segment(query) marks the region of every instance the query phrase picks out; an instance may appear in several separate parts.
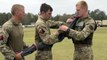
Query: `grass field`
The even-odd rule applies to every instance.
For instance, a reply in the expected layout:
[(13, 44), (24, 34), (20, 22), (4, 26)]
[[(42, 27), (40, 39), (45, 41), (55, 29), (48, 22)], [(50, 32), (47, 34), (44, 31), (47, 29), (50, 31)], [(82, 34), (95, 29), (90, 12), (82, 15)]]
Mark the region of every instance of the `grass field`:
[[(94, 35), (93, 44), (94, 58), (94, 60), (107, 60), (107, 46), (106, 48), (107, 44), (107, 40), (106, 42), (107, 38), (107, 27), (102, 27), (104, 28), (101, 27), (99, 28), (98, 28)], [(72, 41), (67, 39), (66, 37), (64, 40), (65, 41), (59, 42), (61, 43), (56, 43), (53, 47), (53, 60), (73, 60), (73, 59), (72, 56), (73, 58), (73, 53), (74, 49)], [(32, 45), (30, 44), (34, 43), (34, 28), (25, 28), (24, 31), (25, 32), (24, 37), (24, 41), (25, 41), (27, 45)], [(25, 57), (26, 59), (27, 60), (34, 60), (34, 56), (36, 52), (34, 52), (34, 53)], [(4, 58), (1, 53), (0, 54), (0, 60), (4, 60), (2, 59)], [(52, 30), (53, 33), (55, 30)]]

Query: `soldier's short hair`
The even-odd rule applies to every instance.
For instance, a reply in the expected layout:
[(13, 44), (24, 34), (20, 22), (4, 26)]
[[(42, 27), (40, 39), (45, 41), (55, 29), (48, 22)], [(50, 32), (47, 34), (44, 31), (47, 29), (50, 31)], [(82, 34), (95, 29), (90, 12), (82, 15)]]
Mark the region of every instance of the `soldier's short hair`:
[(19, 10), (20, 8), (24, 8), (24, 6), (20, 4), (14, 4), (11, 9), (12, 16), (13, 15), (15, 15), (15, 11)]
[(86, 1), (82, 0), (80, 1), (76, 4), (76, 6), (79, 2), (81, 6), (86, 8), (88, 11), (88, 6)]
[(53, 8), (49, 5), (45, 3), (43, 3), (40, 8), (40, 12), (47, 12), (48, 10), (53, 11)]

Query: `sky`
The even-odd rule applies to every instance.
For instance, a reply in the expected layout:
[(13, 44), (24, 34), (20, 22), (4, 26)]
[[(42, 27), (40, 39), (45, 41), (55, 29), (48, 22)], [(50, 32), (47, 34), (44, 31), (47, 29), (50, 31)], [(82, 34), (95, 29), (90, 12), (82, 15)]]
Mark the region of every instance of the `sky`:
[[(6, 13), (11, 11), (11, 8), (13, 4), (21, 4), (25, 6), (25, 11), (26, 13), (30, 12), (28, 13), (38, 14), (39, 12), (40, 6), (42, 3), (46, 3), (52, 6), (53, 10), (53, 14), (52, 15), (54, 16), (58, 14), (62, 15), (62, 14), (66, 13), (67, 14), (71, 14), (75, 13), (75, 6), (78, 1), (81, 1), (79, 0), (0, 0), (0, 13), (5, 12), (6, 12)], [(93, 11), (91, 10), (99, 9), (103, 11), (107, 14), (107, 0), (84, 0), (87, 2), (89, 9), (89, 10)]]

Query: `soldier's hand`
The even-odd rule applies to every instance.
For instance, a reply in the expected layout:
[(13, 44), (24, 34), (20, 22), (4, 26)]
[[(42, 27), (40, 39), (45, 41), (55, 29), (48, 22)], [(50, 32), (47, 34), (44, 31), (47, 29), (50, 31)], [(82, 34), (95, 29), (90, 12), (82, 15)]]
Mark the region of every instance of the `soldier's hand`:
[(29, 45), (25, 45), (24, 47), (23, 45), (23, 49), (29, 48)]
[(66, 22), (67, 23), (72, 23), (73, 21), (73, 19), (69, 18), (68, 18)]
[(68, 27), (64, 25), (62, 25), (58, 28), (60, 29), (58, 30), (67, 31)]
[(21, 53), (17, 53), (15, 57), (15, 60), (21, 60), (22, 58)]

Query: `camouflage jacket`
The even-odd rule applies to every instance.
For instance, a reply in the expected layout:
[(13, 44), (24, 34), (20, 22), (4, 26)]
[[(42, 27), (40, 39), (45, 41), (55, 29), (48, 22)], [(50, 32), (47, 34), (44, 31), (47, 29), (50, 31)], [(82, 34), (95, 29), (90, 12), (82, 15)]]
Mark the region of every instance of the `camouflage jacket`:
[(89, 16), (85, 18), (79, 18), (77, 21), (74, 29), (70, 29), (69, 34), (68, 35), (73, 38), (73, 42), (75, 43), (84, 44), (82, 43), (87, 43), (91, 44), (92, 42), (93, 34), (95, 30), (95, 21)]
[(20, 23), (13, 22), (15, 21), (11, 19), (9, 20), (5, 23), (4, 23), (2, 27), (1, 36), (3, 36), (3, 37), (0, 41), (0, 50), (5, 57), (5, 59), (9, 60), (7, 59), (12, 60), (13, 60), (15, 56), (15, 53), (19, 52), (24, 48), (22, 47), (26, 44), (23, 42), (23, 31), (22, 24)]
[(42, 42), (46, 44), (51, 45), (57, 42), (58, 42), (58, 36), (59, 34), (57, 30), (57, 33), (51, 33), (50, 31), (50, 27), (59, 26), (65, 23), (58, 21), (57, 22), (49, 20), (50, 21), (46, 21), (41, 17), (43, 16), (38, 16), (38, 19), (35, 25), (35, 38), (36, 42), (39, 42), (37, 43)]

